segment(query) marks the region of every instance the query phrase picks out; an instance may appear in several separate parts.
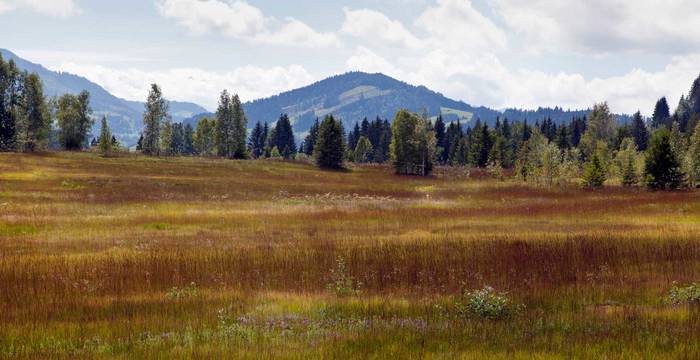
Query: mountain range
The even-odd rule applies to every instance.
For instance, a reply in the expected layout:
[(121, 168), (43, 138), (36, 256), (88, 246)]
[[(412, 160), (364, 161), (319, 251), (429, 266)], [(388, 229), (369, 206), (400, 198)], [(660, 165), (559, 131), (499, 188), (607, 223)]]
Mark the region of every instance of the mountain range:
[[(83, 90), (90, 92), (93, 113), (97, 119), (107, 115), (110, 127), (119, 140), (130, 145), (135, 144), (140, 134), (142, 126), (142, 115), (144, 111), (144, 103), (122, 99), (111, 94), (100, 86), (83, 77), (68, 73), (51, 71), (43, 66), (26, 60), (7, 50), (0, 49), (0, 53), (5, 61), (14, 60), (19, 69), (37, 73), (41, 78), (44, 84), (44, 92), (46, 96), (60, 96), (66, 93), (77, 94)], [(170, 112), (173, 120), (179, 122), (208, 110), (194, 103), (170, 101)], [(95, 128), (93, 134), (99, 133), (99, 129)]]
[[(447, 97), (424, 86), (415, 86), (378, 73), (351, 72), (327, 78), (304, 87), (282, 93), (274, 96), (245, 103), (244, 108), (251, 128), (256, 121), (274, 123), (282, 113), (289, 114), (295, 133), (301, 137), (315, 120), (331, 113), (342, 120), (347, 128), (366, 117), (370, 119), (377, 117), (391, 120), (397, 111), (404, 108), (419, 113), (427, 111), (431, 118), (441, 114), (448, 121), (461, 120), (467, 127), (475, 118), (491, 124), (499, 117), (514, 120), (527, 119), (533, 121), (550, 118), (556, 123), (569, 122), (572, 118), (586, 115), (588, 110), (564, 110), (560, 108), (539, 108), (535, 110), (508, 109), (501, 111), (481, 106), (477, 107)], [(35, 72), (42, 78), (47, 96), (59, 96), (67, 93), (76, 94), (85, 89), (91, 93), (91, 104), (96, 117), (107, 116), (112, 131), (124, 144), (135, 145), (142, 128), (143, 103), (122, 99), (111, 94), (99, 85), (83, 77), (68, 73), (52, 71), (44, 67), (21, 58), (8, 50), (0, 49), (0, 53), (5, 60), (13, 59), (20, 69)], [(215, 116), (200, 105), (188, 102), (170, 101), (170, 112), (174, 122), (188, 123), (194, 126), (200, 118)], [(624, 122), (630, 118), (621, 114), (617, 119)]]

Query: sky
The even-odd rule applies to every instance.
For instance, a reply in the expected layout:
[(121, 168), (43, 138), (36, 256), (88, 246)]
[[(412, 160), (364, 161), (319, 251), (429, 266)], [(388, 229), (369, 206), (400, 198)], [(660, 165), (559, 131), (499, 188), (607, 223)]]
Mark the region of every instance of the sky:
[(605, 100), (617, 114), (639, 111), (649, 116), (657, 99), (666, 95), (673, 108), (700, 71), (700, 0), (537, 0), (225, 0), (0, 0), (0, 46), (53, 70), (75, 73), (98, 83), (117, 96), (131, 100), (145, 100), (150, 83), (158, 82), (169, 99), (195, 102), (212, 110), (223, 88), (239, 94), (244, 101), (270, 96), (348, 71), (380, 72), (415, 85), (423, 85), (457, 100), (498, 109), (513, 107), (532, 109), (543, 106), (583, 109)]

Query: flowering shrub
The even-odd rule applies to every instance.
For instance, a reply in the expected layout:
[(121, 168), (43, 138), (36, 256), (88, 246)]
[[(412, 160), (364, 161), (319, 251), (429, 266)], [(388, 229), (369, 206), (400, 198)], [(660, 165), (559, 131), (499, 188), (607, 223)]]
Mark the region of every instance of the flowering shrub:
[(681, 305), (685, 304), (694, 305), (700, 305), (700, 283), (695, 283), (691, 285), (686, 287), (678, 287), (675, 283), (669, 292), (668, 297), (668, 302), (674, 305)]
[(341, 256), (336, 259), (336, 268), (331, 270), (331, 282), (326, 286), (328, 290), (335, 293), (339, 297), (354, 296), (360, 294), (359, 286), (347, 273), (345, 261)]
[(457, 311), (463, 316), (474, 315), (484, 319), (493, 320), (499, 320), (508, 318), (520, 312), (524, 307), (524, 305), (517, 305), (512, 303), (505, 292), (499, 293), (495, 291), (492, 287), (487, 286), (480, 290), (465, 291), (463, 295), (463, 299), (465, 303), (457, 302)]

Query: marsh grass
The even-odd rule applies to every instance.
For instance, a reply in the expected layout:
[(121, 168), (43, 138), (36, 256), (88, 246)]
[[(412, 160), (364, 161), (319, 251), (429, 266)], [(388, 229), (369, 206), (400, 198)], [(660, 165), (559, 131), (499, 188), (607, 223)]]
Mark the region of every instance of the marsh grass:
[[(532, 188), (465, 169), (437, 169), (434, 178), (395, 177), (386, 166), (360, 166), (344, 173), (319, 171), (309, 164), (277, 161), (226, 161), (210, 159), (156, 159), (125, 155), (105, 159), (93, 154), (65, 153), (32, 155), (0, 154), (0, 358), (272, 358), (564, 358), (697, 358), (700, 354), (700, 318), (696, 306), (668, 305), (669, 294), (683, 295), (695, 281), (700, 273), (700, 192), (663, 193), (609, 187), (597, 192), (568, 186), (552, 189)], [(464, 289), (483, 289), (484, 284), (508, 291), (507, 304), (525, 305), (517, 317), (464, 316)], [(482, 297), (487, 305), (501, 294), (496, 290)]]

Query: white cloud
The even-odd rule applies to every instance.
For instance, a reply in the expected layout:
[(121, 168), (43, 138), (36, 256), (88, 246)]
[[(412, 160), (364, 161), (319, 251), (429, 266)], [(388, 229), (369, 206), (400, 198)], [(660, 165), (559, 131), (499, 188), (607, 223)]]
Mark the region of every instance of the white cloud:
[(507, 46), (507, 37), (504, 31), (473, 7), (470, 0), (438, 0), (436, 6), (427, 8), (418, 18), (415, 22), (416, 26), (424, 30), (430, 35), (432, 44), (448, 49), (474, 52), (479, 51), (501, 51)]
[(263, 68), (249, 65), (237, 68), (229, 72), (211, 72), (196, 68), (176, 68), (167, 70), (151, 72), (135, 69), (115, 69), (93, 64), (78, 64), (69, 62), (52, 69), (81, 75), (102, 86), (108, 91), (116, 96), (130, 100), (145, 101), (150, 83), (158, 83), (162, 88), (166, 97), (173, 100), (190, 101), (197, 103), (211, 110), (215, 108), (218, 96), (223, 89), (239, 94), (243, 101), (251, 100), (274, 95), (280, 92), (309, 84), (315, 79), (300, 65), (281, 66), (268, 68)]
[(408, 48), (417, 48), (422, 46), (422, 42), (403, 26), (401, 22), (390, 19), (381, 12), (368, 9), (352, 10), (347, 7), (343, 9), (345, 14), (345, 20), (341, 31), (346, 34), (354, 36), (375, 43), (380, 42), (390, 46)]
[(425, 85), (450, 97), (463, 100), (473, 105), (483, 105), (499, 109), (513, 107), (533, 109), (539, 106), (560, 106), (573, 109), (585, 109), (597, 102), (608, 101), (614, 111), (622, 113), (632, 113), (639, 110), (650, 116), (656, 100), (666, 95), (674, 106), (681, 94), (687, 93), (692, 80), (699, 75), (697, 65), (700, 61), (700, 54), (676, 57), (664, 68), (656, 72), (634, 69), (623, 75), (601, 78), (588, 78), (576, 73), (552, 73), (522, 69), (510, 70), (495, 55), (486, 53), (467, 56), (454, 56), (451, 52), (437, 49), (425, 54), (403, 59), (401, 63), (395, 64), (369, 49), (360, 47), (346, 64), (348, 70), (359, 70), (371, 72), (382, 72), (417, 85)]
[(526, 39), (526, 46), (555, 52), (570, 50), (588, 54), (603, 54), (624, 51), (635, 51), (651, 53), (692, 53), (700, 44), (700, 32), (697, 27), (700, 22), (700, 3), (696, 0), (676, 0), (661, 2), (654, 0), (590, 0), (586, 1), (574, 0), (492, 0), (493, 8), (503, 19), (507, 26)]
[(75, 2), (74, 0), (4, 0), (0, 0), (0, 14), (15, 10), (24, 9), (36, 12), (44, 15), (56, 17), (69, 17), (75, 15), (80, 14), (81, 10)]
[(339, 41), (334, 34), (317, 32), (306, 24), (291, 17), (281, 21), (270, 17), (266, 17), (260, 9), (240, 0), (156, 0), (156, 5), (160, 14), (164, 17), (174, 19), (195, 34), (199, 35), (214, 32), (256, 43), (302, 47), (324, 47), (338, 45)]

